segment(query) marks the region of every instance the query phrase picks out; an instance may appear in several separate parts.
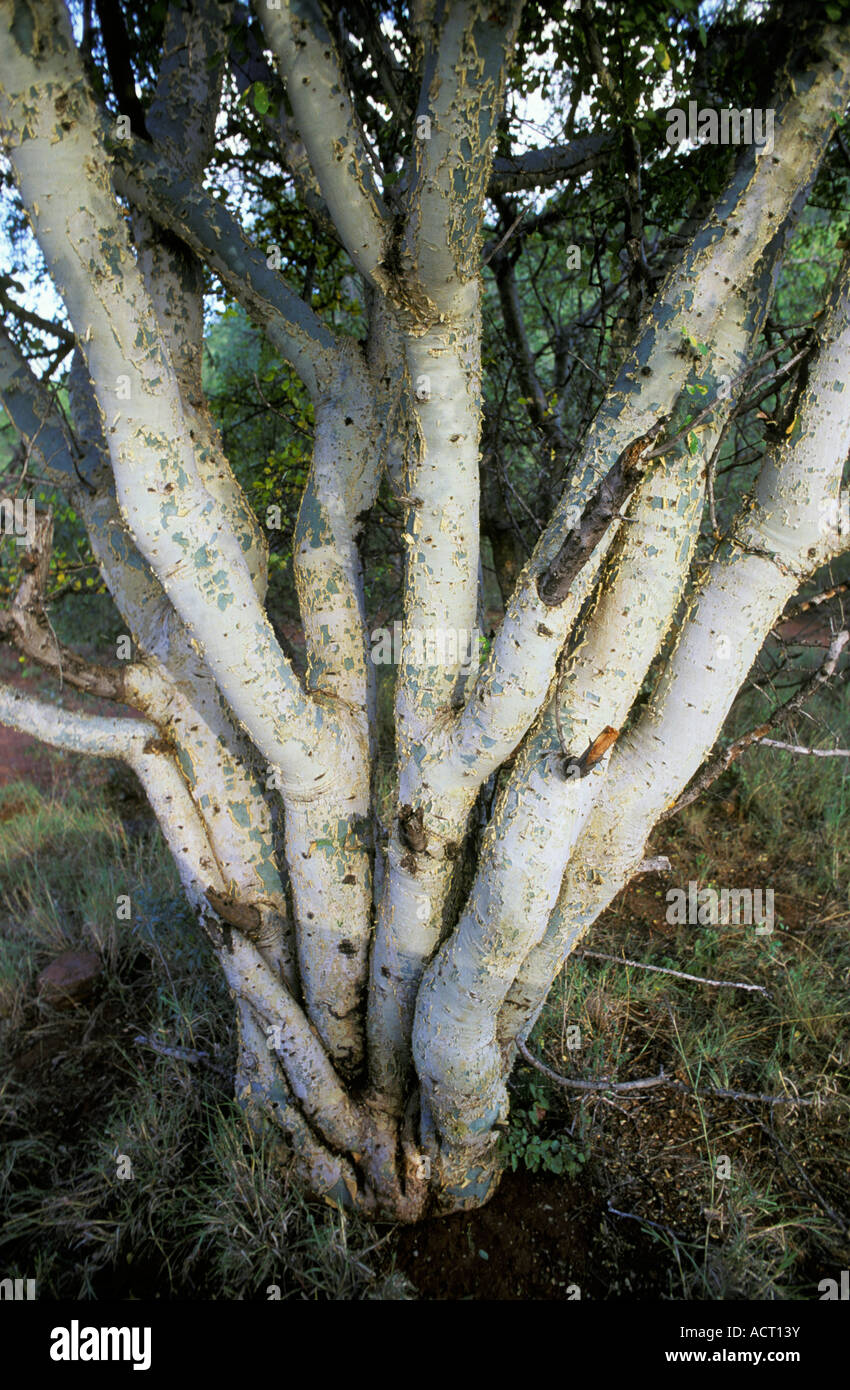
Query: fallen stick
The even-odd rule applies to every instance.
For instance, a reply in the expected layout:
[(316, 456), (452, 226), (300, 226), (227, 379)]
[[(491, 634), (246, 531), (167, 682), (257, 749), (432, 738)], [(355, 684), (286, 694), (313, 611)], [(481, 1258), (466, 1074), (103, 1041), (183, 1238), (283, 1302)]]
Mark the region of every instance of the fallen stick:
[(770, 992), (766, 987), (744, 982), (721, 981), (700, 977), (670, 968), (656, 966), (621, 957), (617, 957), (596, 951), (582, 949), (571, 953), (572, 955), (595, 958), (626, 965), (658, 973), (662, 973), (686, 980), (716, 987), (725, 987), (736, 988), (748, 991), (761, 992), (771, 998)]
[(762, 1093), (752, 1093), (719, 1088), (693, 1088), (675, 1078), (667, 1077), (662, 1069), (658, 1076), (639, 1079), (627, 1082), (614, 1082), (607, 1078), (592, 1082), (563, 1077), (531, 1054), (523, 1042), (518, 1040), (517, 1049), (528, 1063), (558, 1085), (585, 1091), (609, 1091), (623, 1092), (645, 1090), (660, 1087), (675, 1089), (685, 1094), (702, 1098), (716, 1097), (774, 1105), (782, 1103), (804, 1105), (829, 1102), (827, 1098), (818, 1096), (807, 1098), (788, 1096), (774, 1096)]
[(202, 1064), (224, 1076), (229, 1076), (228, 1071), (211, 1060), (208, 1052), (194, 1050), (178, 1047), (169, 1046), (145, 1035), (136, 1035), (133, 1040), (136, 1044), (146, 1046), (163, 1056), (193, 1064)]

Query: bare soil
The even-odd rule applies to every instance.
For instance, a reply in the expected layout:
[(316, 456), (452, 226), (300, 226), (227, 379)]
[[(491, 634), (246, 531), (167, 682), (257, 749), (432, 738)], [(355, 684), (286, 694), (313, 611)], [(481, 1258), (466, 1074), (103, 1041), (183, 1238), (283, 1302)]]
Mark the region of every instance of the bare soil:
[(437, 1300), (544, 1300), (601, 1299), (631, 1295), (656, 1296), (667, 1288), (669, 1257), (660, 1252), (637, 1225), (617, 1240), (603, 1194), (590, 1173), (578, 1179), (521, 1171), (506, 1173), (495, 1196), (485, 1208), (432, 1221), (401, 1231), (397, 1247), (398, 1262), (423, 1298)]

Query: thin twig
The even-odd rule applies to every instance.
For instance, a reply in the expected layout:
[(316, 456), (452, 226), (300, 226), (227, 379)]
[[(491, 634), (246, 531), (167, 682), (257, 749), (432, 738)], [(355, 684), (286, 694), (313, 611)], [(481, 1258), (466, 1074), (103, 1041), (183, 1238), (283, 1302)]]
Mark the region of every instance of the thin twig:
[[(645, 454), (643, 461), (647, 462), (668, 452), (691, 433), (725, 401), (731, 399), (732, 389), (749, 377), (758, 363), (752, 363), (734, 377), (723, 395), (716, 395), (686, 426), (670, 439), (664, 441)], [(771, 376), (763, 379), (758, 385), (763, 386), (773, 381), (774, 377), (792, 368), (809, 350), (808, 345), (788, 362), (784, 364)], [(733, 407), (730, 413), (730, 420), (744, 411), (749, 403)]]
[(521, 211), (511, 224), (505, 233), (492, 249), (488, 251), (482, 259), (481, 264), (482, 269), (500, 252), (525, 217), (528, 210), (527, 208)]
[[(592, 366), (588, 363), (577, 353), (565, 345), (562, 349), (565, 355), (571, 357), (578, 362), (589, 373), (597, 378), (604, 387), (606, 383), (605, 377)], [(569, 384), (569, 377), (565, 386)]]
[(706, 470), (706, 487), (711, 530), (715, 539), (719, 539), (721, 534), (718, 525), (715, 494), (715, 483), (716, 461), (720, 442), (719, 438)]
[(821, 749), (792, 744), (768, 738), (759, 738), (754, 741), (761, 745), (781, 749), (796, 754), (820, 757), (850, 757), (850, 749)]
[(154, 1038), (143, 1035), (136, 1035), (133, 1040), (136, 1044), (146, 1046), (160, 1055), (177, 1060), (195, 1064), (200, 1063), (226, 1077), (230, 1076), (228, 1071), (211, 1060), (208, 1052), (169, 1046)]
[[(844, 647), (850, 640), (850, 629), (844, 628), (834, 637), (821, 665), (803, 682), (794, 695), (773, 710), (766, 720), (735, 740), (707, 763), (690, 788), (658, 818), (658, 824), (677, 814), (694, 801), (726, 771), (732, 763), (749, 747), (755, 744), (773, 742), (766, 737), (771, 726), (780, 718), (796, 712), (809, 696), (833, 675)], [(791, 751), (806, 753), (819, 753), (827, 756), (844, 755), (844, 750), (811, 750), (791, 745)]]
[(799, 616), (839, 595), (850, 590), (850, 581), (845, 581), (819, 592), (794, 604), (785, 612), (777, 625), (778, 628), (789, 619)]
[(734, 378), (729, 389), (722, 397), (718, 395), (681, 430), (671, 438), (652, 448), (643, 455), (643, 462), (646, 463), (669, 452), (675, 446), (693, 432), (696, 428), (700, 424), (728, 399), (731, 392), (731, 387), (737, 385), (748, 374), (744, 372)]
[(680, 1243), (684, 1243), (685, 1238), (679, 1235), (670, 1227), (639, 1215), (621, 1211), (615, 1208), (609, 1203), (606, 1210), (611, 1214), (627, 1219), (631, 1219), (647, 1225), (668, 1234)]
[(727, 987), (762, 993), (771, 998), (771, 993), (766, 987), (755, 984), (722, 980), (713, 980), (673, 969), (660, 967), (595, 951), (582, 949), (573, 952), (572, 955), (599, 959), (676, 977), (685, 980), (715, 987)]
[(755, 385), (754, 392), (745, 400), (739, 403), (732, 412), (732, 419), (747, 413), (752, 407), (760, 403), (767, 396), (774, 393), (781, 380), (790, 373), (793, 369), (811, 350), (811, 343), (807, 342), (804, 347), (787, 361), (779, 365), (776, 370), (762, 378)]
[[(722, 396), (717, 395), (681, 430), (674, 436), (651, 449), (643, 458), (646, 463), (668, 452), (691, 433), (725, 401), (731, 398), (732, 390), (750, 376), (757, 363), (748, 365), (743, 371), (734, 377)], [(807, 346), (789, 361), (781, 366), (773, 376), (765, 378), (759, 383), (759, 387), (766, 385), (783, 372), (791, 369), (809, 350)], [(744, 410), (749, 402), (732, 408), (730, 419)]]
[(556, 1084), (568, 1088), (591, 1092), (604, 1091), (624, 1092), (645, 1090), (663, 1087), (676, 1090), (684, 1094), (700, 1098), (714, 1097), (774, 1105), (779, 1104), (791, 1104), (808, 1106), (820, 1103), (828, 1104), (828, 1098), (817, 1096), (808, 1098), (744, 1092), (723, 1088), (694, 1088), (672, 1077), (666, 1076), (662, 1068), (658, 1076), (643, 1078), (627, 1082), (617, 1082), (605, 1078), (595, 1081), (585, 1081), (564, 1077), (533, 1056), (521, 1040), (517, 1040), (517, 1049), (526, 1061)]

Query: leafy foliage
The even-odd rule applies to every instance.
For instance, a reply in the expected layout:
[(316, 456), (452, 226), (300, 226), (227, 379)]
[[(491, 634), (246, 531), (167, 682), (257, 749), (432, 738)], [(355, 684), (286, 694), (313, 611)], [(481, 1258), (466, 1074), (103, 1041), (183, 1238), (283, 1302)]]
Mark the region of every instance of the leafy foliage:
[(514, 1171), (522, 1167), (533, 1173), (540, 1171), (571, 1177), (577, 1176), (590, 1153), (574, 1140), (567, 1129), (559, 1132), (552, 1122), (552, 1098), (543, 1082), (535, 1079), (526, 1082), (523, 1092), (524, 1106), (512, 1106), (508, 1130), (503, 1142), (507, 1165)]

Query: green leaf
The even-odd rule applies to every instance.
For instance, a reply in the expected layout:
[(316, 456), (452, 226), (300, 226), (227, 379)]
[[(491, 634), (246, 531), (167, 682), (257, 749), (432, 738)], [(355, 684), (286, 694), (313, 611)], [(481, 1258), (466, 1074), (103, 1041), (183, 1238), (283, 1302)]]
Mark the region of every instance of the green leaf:
[(265, 83), (258, 81), (253, 84), (252, 94), (254, 107), (259, 116), (267, 113), (270, 107), (270, 99)]
[(687, 438), (687, 447), (691, 456), (695, 455), (699, 450), (699, 442), (698, 438), (694, 432), (690, 432)]

